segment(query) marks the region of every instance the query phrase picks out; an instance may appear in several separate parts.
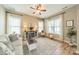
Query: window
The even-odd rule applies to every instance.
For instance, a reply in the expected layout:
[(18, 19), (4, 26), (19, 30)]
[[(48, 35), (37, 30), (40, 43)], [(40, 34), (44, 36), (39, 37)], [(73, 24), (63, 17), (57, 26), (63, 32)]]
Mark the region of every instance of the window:
[(62, 34), (62, 17), (61, 16), (57, 16), (53, 18), (52, 17), (49, 21), (48, 19), (48, 31), (49, 33), (58, 34)]
[(48, 21), (48, 32), (51, 33), (53, 28), (52, 27), (52, 22), (50, 21)]
[(4, 28), (5, 24), (5, 21), (2, 17), (0, 13), (0, 34), (4, 34), (5, 30), (5, 26)]
[(20, 30), (21, 26), (21, 20), (20, 16), (11, 14), (8, 14), (7, 23), (8, 27), (7, 25), (8, 28), (7, 29), (8, 34), (11, 33), (15, 32), (16, 33), (20, 34), (21, 30), (20, 32), (21, 28)]
[(38, 32), (41, 32), (43, 29), (43, 21), (41, 19), (38, 23)]

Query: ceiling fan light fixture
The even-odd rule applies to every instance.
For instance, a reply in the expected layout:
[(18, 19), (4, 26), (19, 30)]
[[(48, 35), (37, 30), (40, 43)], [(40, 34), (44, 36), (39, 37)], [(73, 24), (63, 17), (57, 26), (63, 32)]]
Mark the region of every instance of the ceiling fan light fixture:
[(37, 10), (35, 11), (38, 13), (41, 11)]
[(29, 7), (34, 10), (36, 11), (32, 13), (34, 14), (37, 13), (40, 15), (41, 15), (41, 12), (46, 12), (46, 9), (43, 8), (45, 7), (41, 4), (36, 4), (35, 7)]

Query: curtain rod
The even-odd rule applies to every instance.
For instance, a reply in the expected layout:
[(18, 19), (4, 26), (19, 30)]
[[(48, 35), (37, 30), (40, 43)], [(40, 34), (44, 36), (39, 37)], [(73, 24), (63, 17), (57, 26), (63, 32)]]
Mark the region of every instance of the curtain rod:
[(6, 11), (6, 13), (9, 13), (22, 16), (24, 15), (13, 12)]

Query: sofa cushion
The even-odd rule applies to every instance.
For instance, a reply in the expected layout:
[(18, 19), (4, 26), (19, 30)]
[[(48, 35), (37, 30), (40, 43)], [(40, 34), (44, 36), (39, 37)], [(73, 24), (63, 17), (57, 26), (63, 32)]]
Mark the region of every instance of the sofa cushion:
[(0, 55), (5, 55), (5, 54), (3, 50), (1, 46), (0, 48)]
[(9, 42), (10, 41), (8, 35), (0, 35), (0, 42)]
[(11, 42), (6, 43), (8, 42), (3, 42), (3, 44), (5, 44), (13, 53), (15, 50), (15, 49), (13, 45), (12, 46)]
[(17, 40), (18, 40), (18, 38), (16, 34), (10, 34), (9, 37), (10, 41), (13, 42)]

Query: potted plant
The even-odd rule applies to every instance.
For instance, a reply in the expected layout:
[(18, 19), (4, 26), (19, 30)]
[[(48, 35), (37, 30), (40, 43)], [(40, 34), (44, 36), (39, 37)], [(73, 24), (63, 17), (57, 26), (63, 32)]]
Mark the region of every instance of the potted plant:
[(70, 39), (70, 42), (73, 43), (73, 41), (71, 40), (75, 39), (74, 36), (75, 38), (77, 33), (74, 27), (70, 27), (68, 30), (67, 37), (71, 38)]

